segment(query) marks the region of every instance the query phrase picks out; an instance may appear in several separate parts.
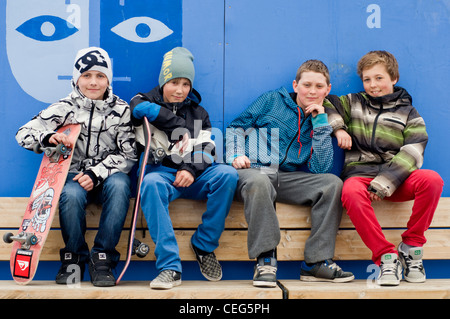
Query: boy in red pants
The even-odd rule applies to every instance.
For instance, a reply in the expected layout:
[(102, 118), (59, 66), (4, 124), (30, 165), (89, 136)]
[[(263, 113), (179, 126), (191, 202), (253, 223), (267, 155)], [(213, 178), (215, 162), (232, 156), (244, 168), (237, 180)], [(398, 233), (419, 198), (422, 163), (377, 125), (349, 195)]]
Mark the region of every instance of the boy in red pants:
[[(442, 192), (443, 180), (435, 171), (421, 169), (423, 157), (428, 138), (424, 121), (412, 104), (412, 99), (405, 89), (395, 86), (399, 78), (398, 65), (394, 56), (387, 51), (371, 51), (360, 59), (357, 68), (358, 74), (362, 80), (365, 92), (345, 95), (333, 102), (334, 108), (327, 108), (329, 120), (340, 147), (346, 150), (344, 167), (342, 175), (344, 182), (342, 194), (342, 203), (364, 243), (372, 252), (372, 261), (380, 267), (380, 274), (377, 280), (378, 285), (399, 285), (403, 267), (405, 279), (410, 282), (424, 282), (426, 278), (422, 262), (423, 246), (426, 242), (424, 234), (431, 222)], [(402, 241), (396, 249), (395, 245), (386, 240), (370, 203), (383, 199), (395, 202), (414, 200), (411, 216), (407, 224), (407, 229), (402, 235)]]

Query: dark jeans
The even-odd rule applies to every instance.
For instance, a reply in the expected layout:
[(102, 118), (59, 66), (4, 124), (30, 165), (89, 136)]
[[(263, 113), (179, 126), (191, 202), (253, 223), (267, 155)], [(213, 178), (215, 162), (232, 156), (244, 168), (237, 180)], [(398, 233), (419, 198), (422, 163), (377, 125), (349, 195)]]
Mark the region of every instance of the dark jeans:
[(99, 186), (88, 192), (81, 187), (77, 181), (73, 181), (75, 174), (68, 174), (68, 176), (59, 201), (59, 212), (62, 236), (66, 245), (61, 251), (62, 257), (66, 252), (70, 252), (79, 255), (81, 262), (86, 262), (89, 257), (89, 249), (85, 240), (86, 224), (86, 214), (85, 209), (88, 203), (94, 202), (103, 204), (102, 211), (98, 230), (91, 253), (102, 252), (108, 253), (114, 266), (119, 261), (120, 255), (115, 248), (119, 240), (127, 213), (129, 205), (130, 193), (130, 181), (129, 176), (123, 173), (115, 173), (109, 177)]

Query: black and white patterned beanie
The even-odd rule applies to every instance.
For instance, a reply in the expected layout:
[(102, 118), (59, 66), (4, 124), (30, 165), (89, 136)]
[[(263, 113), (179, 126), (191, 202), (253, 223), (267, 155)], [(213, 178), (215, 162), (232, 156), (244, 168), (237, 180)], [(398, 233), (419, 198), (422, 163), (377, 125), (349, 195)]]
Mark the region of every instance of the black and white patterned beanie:
[(108, 79), (110, 86), (112, 83), (112, 68), (111, 61), (107, 52), (101, 48), (95, 47), (91, 47), (79, 50), (76, 56), (74, 65), (72, 81), (76, 85), (78, 80), (82, 73), (92, 70), (101, 72), (105, 74)]

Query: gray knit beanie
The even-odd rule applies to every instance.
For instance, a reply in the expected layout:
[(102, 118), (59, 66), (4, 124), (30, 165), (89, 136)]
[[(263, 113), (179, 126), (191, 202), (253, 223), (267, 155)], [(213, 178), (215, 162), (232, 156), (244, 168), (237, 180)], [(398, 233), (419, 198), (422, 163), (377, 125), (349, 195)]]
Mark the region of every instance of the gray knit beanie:
[(159, 85), (161, 89), (164, 84), (173, 79), (178, 78), (186, 78), (190, 80), (191, 84), (191, 89), (193, 86), (195, 71), (193, 62), (194, 58), (191, 52), (185, 48), (181, 47), (176, 47), (170, 51), (165, 54), (163, 60), (161, 69), (159, 77)]

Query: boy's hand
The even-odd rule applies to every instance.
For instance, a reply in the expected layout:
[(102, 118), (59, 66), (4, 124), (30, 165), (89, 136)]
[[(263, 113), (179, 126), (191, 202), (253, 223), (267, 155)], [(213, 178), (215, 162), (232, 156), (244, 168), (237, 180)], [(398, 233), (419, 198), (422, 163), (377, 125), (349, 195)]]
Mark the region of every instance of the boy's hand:
[(71, 146), (68, 136), (62, 133), (55, 133), (48, 139), (49, 143), (56, 145), (60, 144), (64, 144), (65, 146), (70, 148)]
[(89, 176), (84, 174), (82, 172), (78, 174), (73, 178), (74, 181), (78, 181), (81, 187), (83, 187), (86, 191), (90, 191), (93, 189), (94, 185), (92, 180)]
[(374, 193), (369, 191), (370, 198), (371, 202), (377, 201), (381, 201), (382, 200), (379, 196)]
[(181, 170), (177, 172), (175, 180), (173, 184), (176, 187), (189, 187), (194, 181), (194, 177), (189, 171), (185, 170)]
[(345, 150), (350, 150), (352, 146), (352, 139), (350, 135), (343, 129), (339, 129), (334, 133), (337, 139), (338, 145), (341, 148)]
[(186, 133), (182, 136), (184, 137), (175, 144), (176, 145), (180, 144), (179, 149), (179, 153), (182, 154), (186, 150), (189, 143), (189, 135), (190, 134)]
[(232, 163), (232, 166), (236, 169), (241, 169), (250, 168), (250, 161), (248, 157), (244, 155), (236, 157)]
[(307, 116), (311, 113), (314, 118), (319, 114), (325, 113), (325, 110), (323, 106), (318, 104), (311, 104), (305, 108), (305, 115)]

